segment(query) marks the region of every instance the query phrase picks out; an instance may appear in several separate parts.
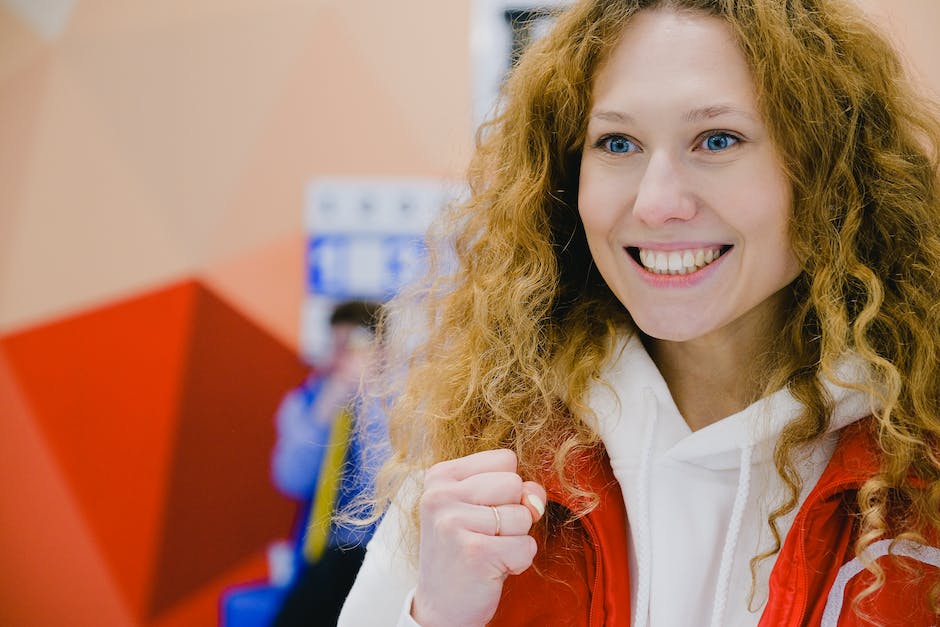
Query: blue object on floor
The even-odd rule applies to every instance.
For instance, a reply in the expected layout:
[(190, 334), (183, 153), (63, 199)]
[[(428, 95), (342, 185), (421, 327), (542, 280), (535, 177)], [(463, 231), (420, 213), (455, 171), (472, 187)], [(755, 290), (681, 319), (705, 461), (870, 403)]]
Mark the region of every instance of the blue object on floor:
[(286, 594), (287, 587), (275, 586), (260, 584), (254, 584), (232, 588), (223, 595), (221, 603), (221, 622), (220, 627), (269, 627), (273, 622)]

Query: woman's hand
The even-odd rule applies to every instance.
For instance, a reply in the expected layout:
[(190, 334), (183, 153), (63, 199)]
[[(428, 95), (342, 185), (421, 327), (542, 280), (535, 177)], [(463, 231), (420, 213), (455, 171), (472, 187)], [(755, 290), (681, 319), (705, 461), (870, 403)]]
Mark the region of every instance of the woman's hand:
[(536, 542), (527, 532), (544, 513), (546, 494), (542, 485), (521, 479), (516, 473), (517, 459), (514, 451), (502, 449), (486, 451), (437, 464), (427, 471), (420, 506), (420, 550), (418, 582), (412, 607), (412, 617), (424, 627), (484, 625), (495, 613), (506, 576), (523, 572), (531, 565), (537, 550)]

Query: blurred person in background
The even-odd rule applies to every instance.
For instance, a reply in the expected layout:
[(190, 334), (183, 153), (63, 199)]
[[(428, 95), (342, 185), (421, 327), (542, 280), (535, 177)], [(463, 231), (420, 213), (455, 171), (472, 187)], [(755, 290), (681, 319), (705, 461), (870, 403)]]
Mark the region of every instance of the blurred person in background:
[[(333, 521), (333, 512), (347, 510), (361, 493), (370, 491), (373, 472), (381, 460), (369, 461), (364, 443), (368, 440), (373, 444), (384, 440), (384, 423), (375, 407), (361, 403), (359, 392), (361, 382), (375, 356), (374, 343), (375, 327), (380, 305), (369, 301), (348, 301), (337, 305), (330, 318), (331, 350), (327, 362), (284, 398), (277, 412), (277, 440), (272, 457), (272, 480), (281, 492), (302, 502), (301, 526), (295, 535), (294, 570), (289, 587), (274, 624), (280, 626), (296, 625), (335, 624), (340, 608), (362, 562), (366, 544), (374, 527), (347, 526)], [(373, 446), (368, 449), (369, 456), (383, 449)]]

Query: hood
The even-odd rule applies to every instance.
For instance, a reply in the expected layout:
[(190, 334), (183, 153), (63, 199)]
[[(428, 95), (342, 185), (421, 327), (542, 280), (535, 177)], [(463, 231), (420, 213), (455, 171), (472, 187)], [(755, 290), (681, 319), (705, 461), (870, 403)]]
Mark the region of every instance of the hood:
[[(802, 404), (786, 389), (781, 389), (736, 413), (694, 432), (688, 428), (673, 435), (675, 444), (662, 454), (676, 460), (715, 470), (731, 469), (740, 467), (741, 451), (746, 448), (753, 448), (752, 464), (772, 458), (774, 444), (786, 425), (793, 421), (802, 410)], [(671, 412), (679, 414), (665, 381), (637, 335), (632, 335), (619, 341), (614, 357), (602, 371), (601, 382), (596, 382), (589, 394), (589, 401), (597, 416), (597, 428), (603, 440), (610, 447), (611, 436), (623, 418), (622, 407), (637, 406), (655, 401), (657, 413)], [(835, 432), (873, 413), (876, 406), (869, 394), (848, 385), (868, 383), (870, 377), (867, 364), (854, 354), (846, 354), (838, 363), (834, 378), (843, 384), (823, 378), (822, 382), (832, 402), (832, 415), (828, 432)]]

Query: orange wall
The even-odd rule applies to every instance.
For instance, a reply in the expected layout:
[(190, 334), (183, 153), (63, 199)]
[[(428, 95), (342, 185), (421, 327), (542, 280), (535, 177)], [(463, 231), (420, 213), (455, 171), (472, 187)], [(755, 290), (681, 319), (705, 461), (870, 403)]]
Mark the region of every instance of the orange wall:
[(461, 170), (471, 141), (467, 3), (462, 1), (208, 0), (134, 1), (76, 0), (63, 31), (47, 42), (36, 33), (36, 26), (0, 5), (0, 332), (61, 315), (183, 276), (200, 275), (289, 344), (296, 344), (301, 277), (301, 206), (303, 183), (312, 176), (328, 174), (453, 176)]

